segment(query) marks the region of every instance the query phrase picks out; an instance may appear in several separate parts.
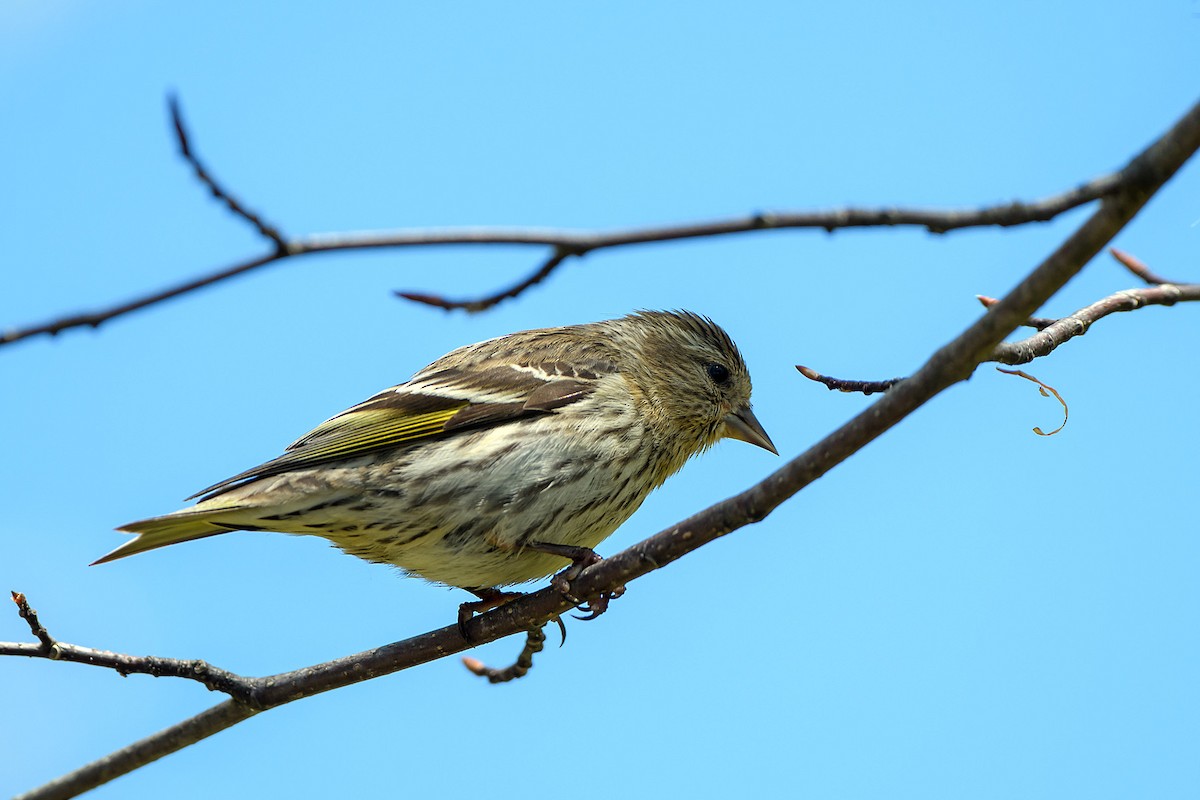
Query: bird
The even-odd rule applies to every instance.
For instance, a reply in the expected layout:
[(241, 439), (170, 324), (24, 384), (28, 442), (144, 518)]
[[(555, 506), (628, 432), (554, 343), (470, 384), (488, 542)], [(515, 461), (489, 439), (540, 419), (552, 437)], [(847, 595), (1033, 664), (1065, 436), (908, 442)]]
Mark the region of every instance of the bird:
[(581, 570), (601, 559), (594, 549), (632, 515), (646, 497), (694, 456), (727, 437), (779, 453), (751, 408), (751, 378), (737, 346), (727, 333), (707, 317), (687, 311), (639, 311), (617, 319), (514, 333), (455, 349), (412, 376), (325, 421), (287, 447), (283, 454), (195, 493), (196, 505), (118, 527), (137, 536), (92, 563), (99, 564), (169, 545), (235, 531), (268, 531), (324, 537), (345, 552), (371, 562), (388, 564), (433, 583), (464, 588), (480, 599), (460, 607), (460, 622), (517, 594), (500, 589), (547, 578), (564, 593)]

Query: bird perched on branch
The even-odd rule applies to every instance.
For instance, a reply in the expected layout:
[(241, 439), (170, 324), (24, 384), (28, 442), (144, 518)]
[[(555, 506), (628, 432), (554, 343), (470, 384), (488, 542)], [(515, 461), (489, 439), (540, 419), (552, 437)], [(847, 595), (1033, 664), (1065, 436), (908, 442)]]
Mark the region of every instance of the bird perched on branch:
[(734, 341), (710, 319), (688, 312), (643, 311), (616, 320), (520, 332), (459, 348), (400, 383), (335, 416), (292, 444), (283, 455), (200, 491), (197, 505), (119, 528), (137, 536), (98, 560), (97, 564), (171, 544), (239, 530), (320, 535), (351, 555), (393, 565), (433, 582), (465, 588), (482, 599), (462, 606), (466, 615), (496, 605), (504, 594), (496, 588), (538, 580), (568, 566), (555, 585), (563, 588), (586, 566), (600, 559), (592, 549), (624, 523), (648, 495), (693, 456), (728, 436), (778, 452), (750, 409), (751, 379)]

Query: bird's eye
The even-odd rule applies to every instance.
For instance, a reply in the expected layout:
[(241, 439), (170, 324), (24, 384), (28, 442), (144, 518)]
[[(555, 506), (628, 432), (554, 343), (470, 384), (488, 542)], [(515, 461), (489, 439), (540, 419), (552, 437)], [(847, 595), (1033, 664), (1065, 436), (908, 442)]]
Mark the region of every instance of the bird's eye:
[(705, 366), (705, 369), (709, 377), (717, 384), (724, 384), (728, 382), (730, 378), (730, 371), (724, 365), (712, 363)]

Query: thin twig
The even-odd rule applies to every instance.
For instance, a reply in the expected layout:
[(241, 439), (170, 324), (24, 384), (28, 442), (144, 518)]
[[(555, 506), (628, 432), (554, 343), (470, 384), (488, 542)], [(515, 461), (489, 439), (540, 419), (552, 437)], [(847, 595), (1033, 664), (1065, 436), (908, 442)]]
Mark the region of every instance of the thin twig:
[(840, 391), (846, 393), (860, 393), (866, 395), (885, 392), (904, 380), (904, 378), (870, 381), (842, 379), (826, 376), (808, 367), (801, 365), (795, 365), (796, 369), (806, 378), (824, 384), (828, 389)]
[(1109, 248), (1110, 254), (1133, 274), (1150, 285), (1158, 285), (1175, 283), (1159, 276), (1155, 273), (1141, 260), (1117, 248)]
[(12, 591), (11, 597), (18, 607), (18, 613), (28, 624), (34, 636), (39, 640), (41, 650), (49, 654), (53, 650), (57, 643), (45, 627), (41, 624), (36, 611), (29, 606), (26, 596), (22, 592)]
[(210, 191), (213, 196), (224, 203), (234, 214), (250, 223), (260, 234), (274, 243), (278, 252), (285, 253), (288, 247), (283, 236), (275, 227), (270, 225), (239, 202), (230, 192), (220, 185), (192, 150), (177, 96), (172, 93), (168, 98), (169, 111), (181, 155), (192, 168), (195, 175)]
[(533, 656), (543, 649), (546, 637), (543, 629), (530, 629), (527, 633), (525, 645), (513, 664), (503, 669), (488, 667), (477, 659), (466, 657), (462, 659), (464, 666), (475, 675), (486, 678), (492, 684), (507, 682), (524, 677), (533, 666)]
[[(1039, 330), (1043, 330), (1058, 321), (1057, 319), (1038, 317), (1031, 317), (1022, 323), (1022, 327), (1031, 327)], [(999, 302), (997, 298), (981, 295), (976, 295), (977, 300), (987, 309)]]
[(471, 314), (488, 310), (506, 299), (515, 298), (531, 287), (541, 282), (553, 272), (567, 259), (572, 256), (582, 256), (584, 252), (572, 252), (558, 246), (549, 258), (535, 271), (521, 281), (508, 288), (476, 300), (451, 300), (438, 295), (399, 291), (394, 292), (398, 297), (415, 302), (447, 310), (464, 310)]

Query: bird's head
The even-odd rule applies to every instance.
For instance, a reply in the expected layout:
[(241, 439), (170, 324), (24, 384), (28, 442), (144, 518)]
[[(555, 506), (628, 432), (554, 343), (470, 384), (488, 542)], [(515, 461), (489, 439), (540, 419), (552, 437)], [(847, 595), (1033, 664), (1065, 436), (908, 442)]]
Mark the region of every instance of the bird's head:
[(626, 357), (621, 371), (629, 379), (635, 394), (641, 393), (647, 416), (670, 434), (686, 434), (693, 443), (692, 452), (700, 451), (727, 437), (751, 443), (777, 454), (777, 450), (751, 410), (751, 379), (740, 352), (726, 332), (706, 317), (683, 311), (642, 311), (614, 322), (621, 328), (618, 344)]

